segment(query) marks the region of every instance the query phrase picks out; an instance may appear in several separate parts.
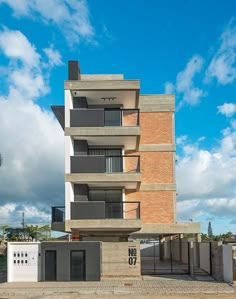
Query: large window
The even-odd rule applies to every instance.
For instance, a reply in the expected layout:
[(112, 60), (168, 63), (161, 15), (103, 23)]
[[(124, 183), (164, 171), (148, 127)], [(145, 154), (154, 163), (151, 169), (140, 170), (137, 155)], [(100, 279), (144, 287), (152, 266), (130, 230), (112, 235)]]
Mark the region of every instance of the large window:
[(105, 115), (104, 116), (104, 122), (105, 126), (121, 126), (122, 124), (122, 116), (121, 112), (122, 112), (119, 108), (115, 109), (110, 109), (106, 108), (104, 111)]
[(95, 148), (91, 148), (93, 149), (89, 149), (89, 155), (101, 155), (106, 157), (105, 162), (106, 160), (106, 172), (123, 172), (122, 154), (122, 150), (120, 149), (109, 149)]
[(122, 189), (90, 189), (89, 192), (89, 200), (92, 201), (105, 201), (105, 217), (108, 218), (123, 218), (123, 212), (122, 193)]

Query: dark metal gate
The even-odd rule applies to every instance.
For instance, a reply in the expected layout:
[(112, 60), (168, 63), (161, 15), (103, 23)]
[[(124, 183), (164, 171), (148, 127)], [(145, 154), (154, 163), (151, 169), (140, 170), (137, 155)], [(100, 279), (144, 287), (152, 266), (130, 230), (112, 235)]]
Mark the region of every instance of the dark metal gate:
[(236, 281), (236, 258), (233, 258), (233, 281)]
[(7, 256), (5, 253), (4, 255), (0, 255), (0, 283), (8, 281), (7, 280)]
[(177, 240), (172, 240), (163, 242), (155, 241), (150, 241), (146, 243), (141, 244), (141, 271), (142, 275), (168, 274), (190, 274), (189, 261), (189, 246), (188, 242), (184, 242), (180, 239)]

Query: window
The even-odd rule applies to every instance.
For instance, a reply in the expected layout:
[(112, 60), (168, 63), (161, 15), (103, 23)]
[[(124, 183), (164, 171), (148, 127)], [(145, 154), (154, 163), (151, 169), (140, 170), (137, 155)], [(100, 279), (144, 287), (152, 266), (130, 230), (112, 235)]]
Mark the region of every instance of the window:
[(110, 173), (113, 172), (123, 172), (123, 167), (122, 150), (120, 149), (116, 149), (94, 148), (90, 148), (88, 154), (91, 155), (101, 155), (106, 157), (106, 172)]
[(121, 126), (122, 124), (122, 115), (121, 112), (123, 111), (118, 108), (116, 109), (110, 109), (106, 108), (104, 111), (104, 120), (105, 126)]
[(89, 192), (89, 200), (92, 201), (104, 201), (106, 202), (105, 207), (105, 217), (108, 218), (117, 218), (122, 219), (123, 217), (123, 212), (122, 193), (122, 189), (90, 189)]

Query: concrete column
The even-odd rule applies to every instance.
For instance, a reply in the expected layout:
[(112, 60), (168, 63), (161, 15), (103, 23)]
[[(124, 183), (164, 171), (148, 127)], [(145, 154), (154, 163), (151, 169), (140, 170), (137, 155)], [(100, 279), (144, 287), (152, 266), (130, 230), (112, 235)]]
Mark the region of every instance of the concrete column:
[(182, 242), (183, 234), (179, 234), (179, 261), (182, 262)]
[(194, 278), (194, 244), (193, 242), (189, 242), (188, 244), (189, 256), (189, 273), (192, 278)]
[(160, 260), (163, 260), (164, 258), (164, 244), (163, 237), (161, 236), (159, 236), (159, 256)]

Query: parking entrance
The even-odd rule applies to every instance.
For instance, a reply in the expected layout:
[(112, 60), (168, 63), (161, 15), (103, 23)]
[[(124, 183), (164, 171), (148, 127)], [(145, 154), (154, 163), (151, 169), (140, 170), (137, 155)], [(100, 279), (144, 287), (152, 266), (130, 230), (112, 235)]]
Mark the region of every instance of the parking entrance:
[(142, 275), (163, 274), (190, 274), (189, 263), (189, 246), (188, 242), (184, 242), (180, 239), (178, 240), (172, 240), (163, 242), (155, 241), (150, 241), (146, 243), (141, 244), (141, 271)]

